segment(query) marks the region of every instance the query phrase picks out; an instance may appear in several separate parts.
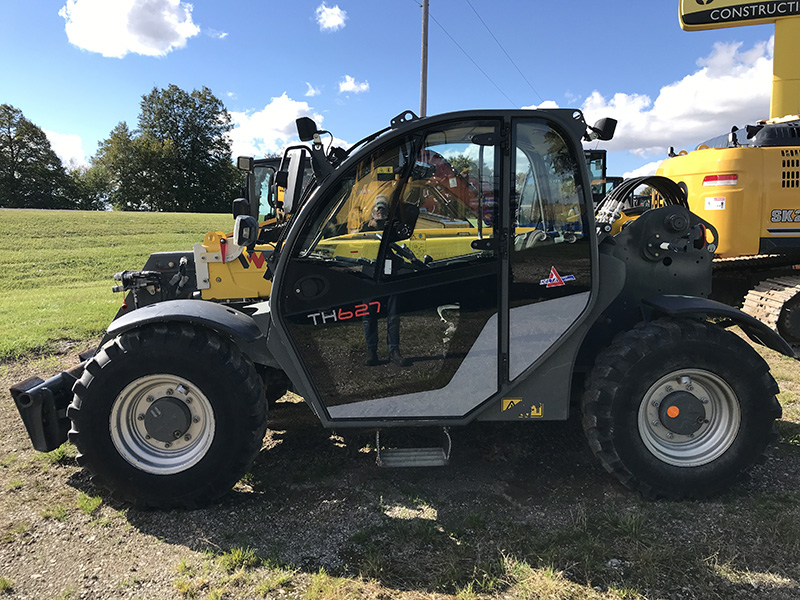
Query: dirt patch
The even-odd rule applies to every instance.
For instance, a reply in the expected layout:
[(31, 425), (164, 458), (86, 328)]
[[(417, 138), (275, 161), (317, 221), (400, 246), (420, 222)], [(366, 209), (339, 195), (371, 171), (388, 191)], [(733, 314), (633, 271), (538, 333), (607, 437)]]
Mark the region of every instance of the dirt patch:
[[(373, 432), (327, 432), (298, 398), (287, 396), (272, 413), (264, 448), (250, 473), (217, 506), (195, 511), (138, 511), (119, 503), (94, 486), (88, 474), (77, 465), (73, 450), (48, 458), (33, 451), (9, 395), (0, 404), (0, 582), (8, 583), (0, 598), (375, 598), (487, 597), (620, 598), (796, 598), (800, 593), (800, 570), (796, 558), (800, 549), (800, 449), (792, 440), (799, 426), (789, 419), (780, 424), (785, 436), (768, 462), (722, 498), (700, 503), (644, 502), (605, 473), (587, 447), (579, 423), (480, 423), (452, 431), (453, 451), (450, 467), (424, 470), (383, 470), (375, 467)], [(49, 361), (8, 363), (0, 369), (1, 388), (46, 369), (48, 376), (77, 362), (80, 346)]]

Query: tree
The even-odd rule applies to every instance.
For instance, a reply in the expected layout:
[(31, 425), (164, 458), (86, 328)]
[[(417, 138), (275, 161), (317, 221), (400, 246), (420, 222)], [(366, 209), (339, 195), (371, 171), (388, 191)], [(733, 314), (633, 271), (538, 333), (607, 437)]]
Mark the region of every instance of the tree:
[(70, 181), (59, 158), (54, 152), (44, 132), (37, 126), (27, 119), (19, 109), (3, 103), (0, 107), (0, 207), (19, 208), (75, 208), (70, 196)]
[(120, 123), (100, 147), (91, 167), (104, 169), (107, 177), (109, 201), (118, 209), (186, 212), (227, 212), (242, 183), (242, 177), (231, 161), (231, 151), (227, 133), (232, 128), (230, 116), (221, 101), (206, 87), (189, 93), (174, 85), (162, 90), (156, 88), (142, 98), (138, 130), (131, 132), (125, 123)]
[(70, 181), (70, 190), (69, 194), (73, 200), (75, 207), (80, 210), (105, 210), (109, 205), (108, 191), (109, 187), (107, 172), (103, 167), (93, 168), (81, 166), (68, 170)]

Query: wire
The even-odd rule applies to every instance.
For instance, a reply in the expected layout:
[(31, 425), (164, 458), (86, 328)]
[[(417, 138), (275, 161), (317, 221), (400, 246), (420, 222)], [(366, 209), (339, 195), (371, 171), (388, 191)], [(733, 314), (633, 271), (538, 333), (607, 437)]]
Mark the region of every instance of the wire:
[(512, 106), (517, 107), (519, 106), (512, 101), (506, 93), (491, 78), (461, 46), (438, 21), (429, 11), (429, 16), (473, 64), (486, 78), (489, 82), (493, 84), (498, 91), (505, 97)]
[[(439, 27), (456, 46), (472, 63), (484, 76), (502, 95), (511, 105), (518, 108), (518, 104), (512, 101), (509, 97), (499, 86), (477, 63), (437, 20), (429, 9), (428, 15)], [(410, 0), (419, 7), (423, 7), (417, 0)]]
[(542, 97), (525, 76), (513, 59), (505, 49), (486, 23), (482, 18), (469, 0), (465, 0), (470, 7), (500, 48), (523, 79), (541, 102), (545, 102)]

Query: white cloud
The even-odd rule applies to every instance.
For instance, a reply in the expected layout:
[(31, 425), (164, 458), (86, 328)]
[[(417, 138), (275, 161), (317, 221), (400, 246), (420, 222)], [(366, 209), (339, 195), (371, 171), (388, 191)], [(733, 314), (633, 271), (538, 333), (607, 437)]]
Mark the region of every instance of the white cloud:
[(319, 127), (324, 118), (306, 103), (293, 100), (284, 92), (281, 96), (271, 98), (270, 103), (260, 110), (252, 113), (238, 112), (230, 112), (235, 129), (230, 132), (233, 156), (252, 156), (259, 157), (280, 152), (283, 148), (292, 143), (298, 143), (295, 120), (300, 117), (307, 116), (315, 120)]
[(88, 163), (82, 145), (82, 141), (80, 136), (76, 134), (65, 134), (44, 130), (44, 131), (53, 150), (60, 159), (65, 168), (87, 167)]
[(224, 32), (214, 29), (210, 28), (204, 30), (205, 35), (221, 40), (227, 38), (229, 34), (228, 32)]
[(307, 82), (306, 83), (308, 87), (308, 88), (305, 94), (303, 94), (307, 97), (313, 97), (317, 96), (321, 93), (321, 89), (313, 87), (311, 83)]
[(58, 13), (66, 22), (65, 28), (69, 42), (80, 48), (109, 57), (121, 58), (130, 53), (152, 56), (163, 56), (173, 50), (184, 47), (188, 39), (198, 34), (200, 30), (192, 21), (192, 4), (174, 0), (68, 0)]
[[(583, 101), (581, 107), (589, 124), (603, 117), (612, 117), (619, 121), (613, 141), (601, 143), (609, 152), (626, 152), (644, 160), (655, 157), (665, 158), (669, 147), (691, 150), (698, 144), (713, 137), (727, 133), (733, 125), (741, 126), (768, 117), (772, 79), (772, 66), (774, 38), (742, 51), (742, 43), (716, 43), (709, 55), (697, 61), (698, 70), (678, 81), (662, 87), (655, 101), (646, 95), (637, 93), (616, 93), (608, 99), (596, 91)], [(652, 174), (659, 161), (655, 161), (625, 174), (630, 176)], [(524, 108), (551, 108), (558, 106), (555, 102), (546, 101)]]
[(324, 2), (315, 9), (316, 20), (319, 25), (321, 31), (336, 31), (344, 27), (347, 17), (347, 13), (338, 6), (328, 7)]
[(526, 106), (522, 107), (524, 109), (547, 109), (558, 108), (558, 104), (551, 100), (547, 100), (540, 103), (542, 104)]
[(662, 161), (658, 160), (646, 164), (631, 171), (626, 172), (620, 175), (626, 179), (630, 178), (654, 175), (657, 169), (661, 162)]
[(345, 92), (360, 93), (365, 92), (369, 90), (369, 84), (367, 81), (361, 82), (357, 82), (349, 75), (345, 75), (345, 78), (339, 84), (339, 93), (347, 93)]
[(616, 118), (619, 122), (614, 139), (604, 145), (610, 152), (624, 150), (641, 157), (657, 155), (665, 156), (669, 145), (679, 149), (692, 149), (700, 142), (728, 131), (734, 124), (738, 126), (768, 117), (772, 77), (773, 39), (758, 44), (743, 52), (741, 43), (716, 43), (710, 55), (698, 61), (699, 70), (674, 83), (661, 88), (658, 96), (654, 101), (646, 95), (618, 93), (608, 99), (594, 91), (583, 103), (582, 108), (589, 122), (606, 116)]

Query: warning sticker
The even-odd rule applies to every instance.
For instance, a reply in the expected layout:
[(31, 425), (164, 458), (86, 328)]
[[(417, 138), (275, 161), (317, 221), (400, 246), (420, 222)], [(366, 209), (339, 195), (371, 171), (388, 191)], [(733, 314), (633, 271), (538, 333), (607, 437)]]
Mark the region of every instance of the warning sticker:
[(725, 210), (726, 204), (726, 197), (705, 197), (705, 210)]

